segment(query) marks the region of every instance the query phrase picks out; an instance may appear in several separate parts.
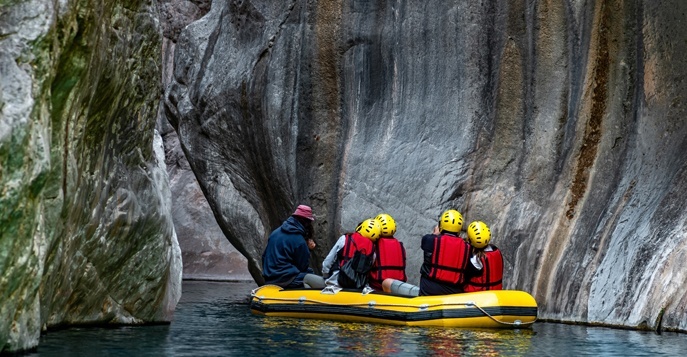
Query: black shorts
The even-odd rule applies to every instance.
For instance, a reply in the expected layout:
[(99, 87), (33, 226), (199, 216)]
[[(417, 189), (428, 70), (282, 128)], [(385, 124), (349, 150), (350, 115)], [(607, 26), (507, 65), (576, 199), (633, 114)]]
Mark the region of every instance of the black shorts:
[(420, 280), (420, 296), (437, 295), (446, 295), (460, 293), (465, 292), (461, 286), (436, 281), (426, 277), (423, 275)]

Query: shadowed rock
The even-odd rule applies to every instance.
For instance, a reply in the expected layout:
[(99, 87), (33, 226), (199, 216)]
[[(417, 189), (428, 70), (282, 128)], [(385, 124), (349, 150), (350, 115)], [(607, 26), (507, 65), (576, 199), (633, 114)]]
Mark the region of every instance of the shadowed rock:
[[(229, 242), (219, 227), (209, 206), (179, 144), (177, 134), (164, 116), (164, 112), (160, 110), (156, 128), (161, 133), (165, 146), (165, 159), (172, 193), (173, 217), (175, 228), (182, 254), (184, 279), (239, 280), (251, 280), (247, 267), (246, 260)], [(210, 7), (208, 1), (166, 0), (160, 2), (160, 18), (163, 31), (162, 48), (162, 81), (164, 86), (169, 84), (172, 74), (174, 53), (179, 34), (184, 27), (207, 13)]]

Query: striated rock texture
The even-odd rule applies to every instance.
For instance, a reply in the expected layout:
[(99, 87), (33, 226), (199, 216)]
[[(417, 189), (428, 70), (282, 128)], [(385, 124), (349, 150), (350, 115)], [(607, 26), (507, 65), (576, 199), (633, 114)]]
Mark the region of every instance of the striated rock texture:
[(410, 282), (417, 282), (421, 260), (418, 237), (430, 231), (440, 211), (455, 206), (468, 220), (484, 220), (491, 226), (495, 242), (506, 254), (506, 287), (532, 292), (540, 304), (540, 316), (547, 319), (687, 331), (685, 273), (682, 267), (687, 250), (687, 123), (684, 119), (687, 66), (687, 3), (680, 1), (536, 1), (514, 0), (480, 1), (233, 1), (215, 2), (208, 14), (182, 31), (177, 44), (172, 83), (166, 87), (165, 112), (179, 135), (180, 143), (225, 235), (247, 257), (252, 276), (260, 283), (260, 257), (268, 234), (301, 202), (313, 205), (318, 216), (316, 230), (320, 240), (315, 268), (338, 235), (362, 219), (384, 211), (396, 217), (399, 237), (408, 247)]
[(108, 2), (85, 0), (63, 1), (26, 0), (22, 1), (0, 1), (0, 204), (0, 352), (11, 352), (36, 347), (41, 329), (60, 325), (163, 322), (170, 320), (181, 292), (181, 255), (171, 219), (171, 202), (161, 137), (154, 130), (160, 88), (160, 30), (156, 3), (149, 1)]
[[(252, 280), (247, 268), (247, 259), (232, 246), (222, 232), (180, 147), (177, 135), (161, 111), (156, 127), (161, 133), (165, 146), (165, 155), (172, 196), (172, 212), (175, 228), (182, 253), (184, 279), (241, 280)], [(162, 47), (162, 56), (163, 86), (168, 85), (171, 79), (176, 42), (183, 27), (206, 14), (210, 7), (210, 0), (159, 0), (161, 26), (163, 30)]]
[(219, 227), (194, 175), (180, 147), (176, 133), (165, 120), (159, 120), (157, 126), (163, 129), (162, 135), (165, 148), (165, 157), (172, 195), (172, 214), (175, 230), (181, 251), (183, 264), (183, 279), (221, 280), (226, 281), (252, 281), (247, 269), (247, 259), (232, 246)]

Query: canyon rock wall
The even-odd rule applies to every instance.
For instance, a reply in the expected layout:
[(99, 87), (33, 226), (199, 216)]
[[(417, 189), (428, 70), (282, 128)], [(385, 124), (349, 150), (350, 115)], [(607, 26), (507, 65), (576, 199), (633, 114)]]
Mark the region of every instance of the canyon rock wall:
[(166, 172), (162, 140), (154, 128), (161, 92), (161, 33), (156, 2), (147, 1), (108, 2), (87, 0), (60, 1), (0, 1), (0, 217), (0, 353), (24, 350), (36, 347), (42, 329), (66, 325), (91, 324), (133, 324), (170, 321), (181, 292), (181, 255), (172, 223), (170, 190)]
[[(165, 145), (165, 157), (172, 195), (172, 214), (176, 233), (182, 253), (183, 279), (238, 280), (252, 280), (247, 268), (247, 260), (230, 243), (221, 230), (188, 162), (180, 146), (177, 134), (167, 120), (164, 113), (160, 112), (156, 127), (161, 134)], [(166, 87), (171, 81), (175, 49), (179, 34), (185, 26), (206, 14), (210, 8), (211, 0), (159, 0), (160, 16), (162, 31), (162, 84)]]
[(683, 260), (687, 243), (687, 123), (684, 119), (687, 51), (686, 3), (678, 1), (445, 1), (216, 1), (208, 13), (182, 30), (177, 42), (171, 83), (165, 88), (165, 114), (177, 131), (180, 143), (224, 234), (247, 259), (252, 276), (260, 283), (260, 257), (268, 235), (300, 202), (314, 206), (319, 246), (314, 255), (316, 269), (337, 236), (363, 219), (385, 211), (397, 219), (398, 235), (408, 249), (410, 281), (417, 283), (421, 261), (418, 237), (430, 231), (442, 209), (458, 208), (468, 221), (483, 220), (491, 226), (495, 243), (506, 253), (505, 287), (531, 292), (540, 304), (540, 316), (545, 319), (687, 331)]

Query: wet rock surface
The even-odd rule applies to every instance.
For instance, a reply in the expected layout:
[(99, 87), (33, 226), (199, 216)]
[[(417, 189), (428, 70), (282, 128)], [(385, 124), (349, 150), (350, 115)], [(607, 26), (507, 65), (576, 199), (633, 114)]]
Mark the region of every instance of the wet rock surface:
[(0, 353), (35, 348), (42, 329), (66, 325), (93, 324), (135, 324), (170, 321), (181, 292), (181, 254), (172, 223), (171, 202), (161, 137), (153, 130), (160, 92), (160, 62), (161, 38), (156, 3), (147, 1), (109, 2), (28, 0), (0, 2), (0, 218)]
[(506, 259), (505, 287), (531, 292), (539, 302), (541, 318), (655, 329), (687, 330), (683, 264), (687, 233), (687, 125), (684, 108), (687, 49), (683, 1), (556, 2), (544, 1), (447, 2), (287, 1), (140, 1), (116, 2), (27, 0), (2, 2), (0, 9), (0, 225), (0, 352), (34, 348), (42, 328), (78, 324), (169, 322), (181, 292), (182, 256), (175, 230), (183, 231), (185, 274), (227, 276), (246, 263), (251, 276), (260, 284), (260, 257), (268, 235), (301, 202), (315, 207), (318, 248), (312, 253), (315, 269), (337, 237), (365, 218), (384, 212), (394, 215), (399, 227), (398, 236), (408, 248), (410, 282), (417, 282), (420, 264), (419, 237), (430, 231), (442, 209), (458, 208), (467, 220), (487, 221)]
[[(252, 280), (247, 268), (247, 259), (233, 247), (220, 228), (195, 176), (188, 163), (179, 142), (177, 134), (164, 115), (164, 111), (160, 111), (157, 121), (156, 127), (161, 133), (165, 146), (165, 157), (172, 195), (172, 212), (175, 228), (182, 253), (183, 279), (236, 280)], [(159, 1), (161, 26), (163, 30), (162, 47), (162, 60), (163, 86), (167, 86), (171, 80), (175, 50), (179, 34), (184, 27), (206, 14), (210, 7), (210, 1), (169, 0), (171, 1)]]
[(230, 1), (214, 5), (206, 15), (179, 32), (171, 83), (165, 88), (165, 111), (223, 232), (247, 259), (252, 276), (260, 283), (260, 256), (268, 235), (300, 202), (312, 205), (318, 218), (315, 227), (321, 243), (314, 255), (318, 265), (337, 236), (365, 218), (386, 212), (396, 217), (399, 237), (409, 249), (409, 279), (417, 282), (420, 262), (419, 236), (430, 231), (442, 209), (458, 208), (468, 221), (483, 220), (491, 226), (495, 242), (506, 254), (506, 287), (531, 292), (539, 302), (542, 318), (616, 325), (685, 330), (685, 293), (675, 281), (685, 280), (680, 264), (686, 243), (685, 177), (687, 124), (684, 120), (685, 84), (680, 79), (687, 70), (683, 3), (538, 1), (454, 2), (370, 2), (344, 0), (308, 2)]

